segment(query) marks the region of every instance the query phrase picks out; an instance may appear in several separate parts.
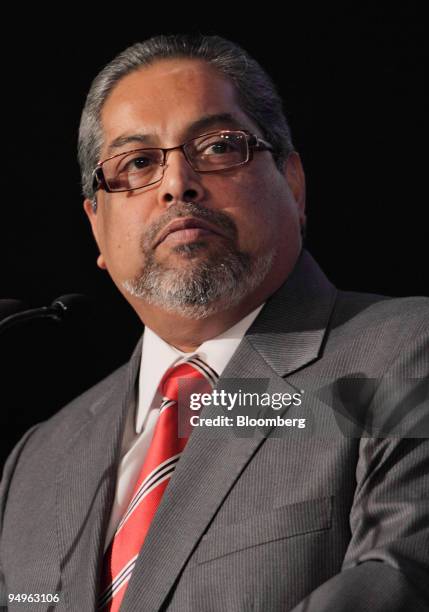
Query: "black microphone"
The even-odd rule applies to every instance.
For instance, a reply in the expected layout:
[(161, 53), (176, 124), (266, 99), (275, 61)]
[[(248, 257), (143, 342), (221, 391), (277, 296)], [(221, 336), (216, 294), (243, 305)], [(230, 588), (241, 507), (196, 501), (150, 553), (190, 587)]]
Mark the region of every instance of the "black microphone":
[(26, 307), (25, 303), (20, 300), (12, 299), (2, 299), (0, 302), (0, 321), (5, 318), (17, 312), (24, 310)]
[[(2, 300), (1, 305), (6, 302), (5, 309), (5, 313), (9, 305), (13, 311), (13, 302), (17, 302), (15, 310), (15, 314), (10, 314), (0, 321), (0, 333), (13, 326), (26, 321), (40, 318), (49, 319), (60, 322), (71, 317), (70, 316), (86, 314), (91, 310), (91, 301), (85, 295), (79, 294), (68, 294), (55, 299), (50, 306), (46, 306), (38, 308), (22, 310), (16, 313), (16, 310), (22, 308), (21, 303), (16, 300)], [(0, 315), (3, 311), (1, 308)]]

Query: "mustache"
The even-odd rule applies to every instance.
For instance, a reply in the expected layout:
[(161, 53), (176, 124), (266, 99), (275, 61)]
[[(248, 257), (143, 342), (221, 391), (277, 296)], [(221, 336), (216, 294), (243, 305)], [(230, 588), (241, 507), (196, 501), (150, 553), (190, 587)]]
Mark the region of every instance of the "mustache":
[(230, 216), (223, 212), (213, 210), (194, 202), (179, 204), (175, 205), (169, 209), (158, 219), (151, 224), (145, 231), (142, 237), (141, 245), (144, 252), (150, 251), (159, 233), (173, 220), (191, 216), (197, 219), (204, 220), (223, 231), (225, 235), (235, 241), (238, 235), (236, 224)]

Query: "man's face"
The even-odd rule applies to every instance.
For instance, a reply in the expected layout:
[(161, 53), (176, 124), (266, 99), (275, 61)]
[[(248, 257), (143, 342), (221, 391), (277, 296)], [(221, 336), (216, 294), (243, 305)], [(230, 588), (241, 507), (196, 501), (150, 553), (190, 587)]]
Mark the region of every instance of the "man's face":
[[(290, 155), (283, 172), (278, 171), (270, 151), (255, 152), (251, 162), (243, 166), (206, 174), (193, 171), (180, 149), (167, 153), (166, 166), (162, 180), (152, 185), (128, 192), (110, 193), (99, 190), (97, 195), (98, 211), (94, 213), (87, 199), (84, 205), (100, 250), (99, 265), (107, 269), (118, 288), (137, 310), (145, 301), (188, 316), (206, 316), (233, 301), (238, 302), (262, 284), (267, 287), (267, 297), (292, 270), (301, 246), (300, 227), (304, 221), (304, 178), (297, 154)], [(101, 115), (104, 140), (100, 159), (141, 147), (174, 147), (194, 137), (220, 129), (244, 129), (262, 137), (261, 131), (240, 108), (233, 85), (205, 61), (188, 59), (171, 59), (158, 61), (123, 78), (115, 87), (105, 102)], [(178, 229), (164, 237), (166, 228), (179, 219), (192, 225), (192, 219), (204, 222), (205, 228)], [(118, 138), (127, 138), (127, 142), (118, 146)]]

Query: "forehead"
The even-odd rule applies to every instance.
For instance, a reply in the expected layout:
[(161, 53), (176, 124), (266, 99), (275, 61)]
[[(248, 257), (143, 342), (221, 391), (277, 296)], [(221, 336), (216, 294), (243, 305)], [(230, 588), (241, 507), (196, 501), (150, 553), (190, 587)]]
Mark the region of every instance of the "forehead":
[[(147, 144), (168, 146), (176, 143), (183, 137), (192, 136), (188, 132), (191, 125), (203, 117), (228, 113), (234, 118), (238, 127), (260, 130), (239, 107), (235, 88), (231, 81), (206, 62), (198, 59), (163, 59), (130, 74), (121, 79), (113, 89), (104, 104), (101, 115), (103, 134), (103, 148), (105, 152), (113, 141), (136, 133), (148, 135)], [(213, 129), (223, 126), (213, 125)], [(232, 124), (223, 127), (234, 127)]]

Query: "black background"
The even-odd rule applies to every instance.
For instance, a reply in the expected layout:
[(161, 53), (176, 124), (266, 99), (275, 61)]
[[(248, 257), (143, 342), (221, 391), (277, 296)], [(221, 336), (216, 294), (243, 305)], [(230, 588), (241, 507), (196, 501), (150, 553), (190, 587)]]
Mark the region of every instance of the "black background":
[(173, 15), (167, 5), (159, 8), (157, 16), (147, 5), (98, 5), (98, 17), (90, 20), (84, 12), (24, 14), (3, 25), (2, 61), (1, 266), (1, 298), (22, 298), (31, 306), (44, 306), (63, 293), (82, 292), (95, 298), (95, 316), (60, 327), (48, 322), (30, 323), (1, 336), (2, 373), (1, 444), (0, 461), (29, 424), (42, 420), (127, 359), (141, 332), (141, 324), (105, 273), (96, 268), (96, 251), (82, 207), (79, 170), (76, 158), (77, 128), (85, 97), (94, 75), (124, 47), (158, 33), (195, 32), (218, 34), (242, 44), (267, 69), (280, 89), (291, 126), (294, 142), (301, 155), (307, 177), (308, 225), (307, 246), (333, 282), (342, 288), (394, 295), (428, 295), (426, 222), (427, 194), (427, 25), (419, 2), (394, 7), (391, 3), (361, 3), (342, 8), (283, 5), (281, 9), (248, 6), (233, 17), (230, 8), (218, 4), (202, 5), (196, 10), (183, 5)]

